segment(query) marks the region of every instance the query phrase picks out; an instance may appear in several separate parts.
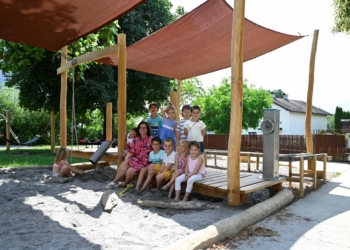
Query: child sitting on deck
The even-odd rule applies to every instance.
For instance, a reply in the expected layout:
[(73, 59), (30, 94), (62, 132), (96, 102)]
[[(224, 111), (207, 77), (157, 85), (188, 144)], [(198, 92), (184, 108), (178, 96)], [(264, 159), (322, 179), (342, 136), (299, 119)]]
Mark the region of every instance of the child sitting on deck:
[(176, 154), (175, 163), (175, 169), (172, 175), (172, 177), (170, 181), (160, 189), (165, 190), (166, 190), (170, 188), (168, 196), (168, 198), (171, 198), (175, 187), (175, 181), (178, 176), (185, 173), (185, 169), (187, 164), (188, 153), (189, 149), (189, 142), (186, 140), (180, 140), (178, 144), (178, 153)]
[(170, 180), (173, 172), (172, 167), (174, 166), (176, 153), (173, 149), (174, 149), (174, 143), (172, 139), (170, 138), (166, 138), (164, 142), (164, 149), (165, 153), (163, 159), (162, 165), (156, 164), (151, 164), (148, 168), (148, 175), (146, 180), (143, 186), (138, 192), (140, 194), (151, 184), (152, 178), (156, 175), (157, 186), (155, 189), (151, 189), (152, 192), (155, 192), (159, 190), (163, 183), (165, 180), (165, 182)]
[(146, 167), (141, 168), (136, 187), (135, 189), (137, 193), (140, 193), (140, 187), (143, 181), (146, 174), (148, 174), (148, 170), (151, 164), (159, 165), (159, 167), (161, 166), (162, 162), (165, 152), (164, 150), (160, 149), (162, 143), (160, 138), (158, 137), (153, 137), (152, 140), (151, 145), (153, 149), (154, 150), (150, 152), (149, 157), (149, 165)]
[(60, 148), (57, 153), (53, 166), (53, 171), (52, 169), (53, 175), (53, 177), (68, 177), (70, 180), (73, 177), (71, 171), (75, 173), (82, 174), (84, 174), (85, 173), (81, 170), (74, 167), (67, 162), (68, 153), (68, 149), (64, 148)]
[(134, 129), (131, 129), (127, 136), (126, 141), (126, 145), (127, 149), (125, 151), (124, 149), (123, 156), (123, 160), (127, 159), (128, 161), (127, 156), (129, 157), (130, 155), (129, 156), (127, 155), (128, 151), (129, 150), (131, 149), (134, 138), (137, 136), (137, 128), (132, 128)]
[(196, 141), (191, 141), (190, 144), (190, 155), (188, 158), (185, 173), (175, 179), (175, 188), (176, 196), (174, 200), (180, 201), (181, 183), (184, 182), (188, 181), (187, 182), (186, 192), (183, 201), (187, 201), (191, 192), (192, 191), (194, 182), (197, 182), (202, 180), (205, 174), (205, 171), (204, 160), (200, 153), (200, 144)]

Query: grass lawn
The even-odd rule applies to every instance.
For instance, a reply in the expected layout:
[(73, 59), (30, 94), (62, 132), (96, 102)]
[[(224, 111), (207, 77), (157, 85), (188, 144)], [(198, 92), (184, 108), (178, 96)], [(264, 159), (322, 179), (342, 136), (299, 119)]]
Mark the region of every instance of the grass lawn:
[[(56, 154), (51, 152), (51, 146), (35, 146), (31, 147), (19, 148), (12, 146), (8, 152), (5, 147), (0, 147), (0, 168), (16, 167), (27, 166), (33, 166), (52, 165), (55, 159)], [(87, 159), (75, 158), (69, 158), (68, 161), (70, 163), (87, 162)]]

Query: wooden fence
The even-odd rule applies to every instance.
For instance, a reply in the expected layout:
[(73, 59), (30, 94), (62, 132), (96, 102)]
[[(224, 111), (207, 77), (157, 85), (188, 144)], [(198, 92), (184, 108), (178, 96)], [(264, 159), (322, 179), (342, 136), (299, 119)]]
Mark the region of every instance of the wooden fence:
[[(346, 146), (345, 135), (328, 135), (314, 134), (313, 137), (313, 145), (315, 154), (322, 153), (327, 153), (328, 155), (333, 157), (333, 161), (343, 162), (346, 161), (346, 155), (347, 151)], [(306, 153), (306, 144), (304, 135), (280, 135), (280, 154), (285, 154)], [(263, 152), (263, 135), (242, 135), (241, 142), (241, 151), (256, 152)], [(228, 135), (220, 134), (209, 134), (205, 136), (204, 147), (207, 149), (215, 149), (228, 150)]]

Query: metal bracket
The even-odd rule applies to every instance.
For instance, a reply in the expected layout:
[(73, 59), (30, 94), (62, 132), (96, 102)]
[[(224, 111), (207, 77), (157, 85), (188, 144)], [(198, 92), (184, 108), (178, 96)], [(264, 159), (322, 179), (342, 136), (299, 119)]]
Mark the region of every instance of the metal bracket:
[(75, 58), (74, 57), (71, 61), (71, 63), (73, 66), (77, 64), (78, 62), (79, 61)]

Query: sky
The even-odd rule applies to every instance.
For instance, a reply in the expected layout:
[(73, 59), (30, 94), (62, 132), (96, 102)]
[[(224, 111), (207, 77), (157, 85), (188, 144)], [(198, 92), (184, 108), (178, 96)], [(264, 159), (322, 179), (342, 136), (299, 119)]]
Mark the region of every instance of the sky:
[[(243, 63), (243, 77), (248, 79), (248, 83), (267, 90), (281, 89), (287, 94), (289, 99), (306, 101), (308, 88), (310, 56), (314, 30), (319, 30), (314, 79), (313, 100), (313, 106), (320, 108), (333, 114), (337, 106), (341, 107), (345, 111), (350, 111), (350, 93), (348, 85), (350, 81), (349, 61), (350, 57), (350, 36), (339, 34), (334, 35), (331, 31), (334, 21), (334, 10), (332, 6), (333, 0), (246, 0), (245, 11), (245, 18), (250, 20), (264, 27), (280, 32), (292, 35), (308, 35), (306, 37), (252, 60)], [(230, 68), (197, 77), (206, 88), (220, 84), (222, 78), (231, 76), (231, 69)], [(169, 0), (174, 5), (172, 11), (178, 6), (184, 6), (187, 13), (206, 1), (204, 0)], [(232, 6), (235, 0), (230, 0), (226, 2)]]

